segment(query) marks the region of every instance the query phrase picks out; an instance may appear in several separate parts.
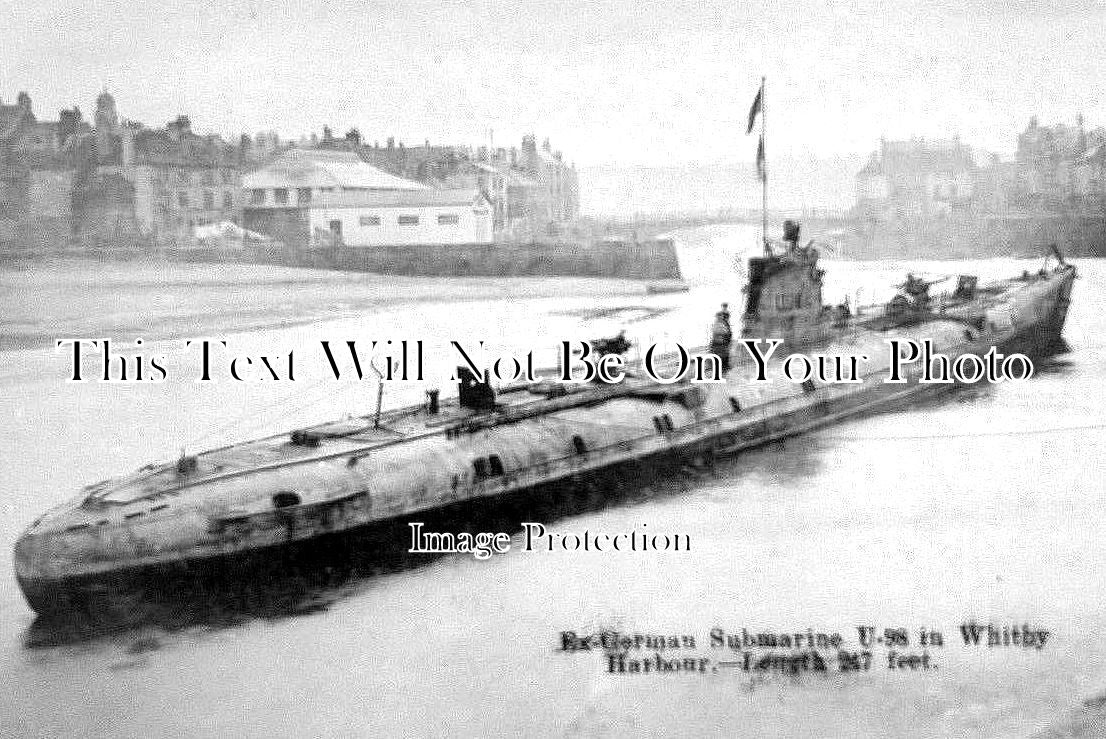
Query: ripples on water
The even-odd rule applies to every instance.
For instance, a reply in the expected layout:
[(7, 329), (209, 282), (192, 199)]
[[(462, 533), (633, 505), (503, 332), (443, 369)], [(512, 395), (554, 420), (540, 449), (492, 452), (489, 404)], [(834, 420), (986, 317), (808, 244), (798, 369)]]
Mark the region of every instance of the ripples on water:
[[(681, 467), (606, 484), (607, 496), (569, 496), (567, 511), (553, 505), (524, 512), (560, 531), (649, 529), (691, 534), (692, 553), (627, 555), (517, 552), (478, 562), (467, 556), (382, 561), (354, 556), (231, 602), (204, 599), (125, 629), (67, 630), (34, 622), (11, 577), (10, 544), (30, 520), (87, 482), (178, 454), (180, 445), (230, 423), (224, 437), (249, 436), (372, 407), (374, 392), (306, 379), (295, 386), (174, 381), (148, 386), (65, 384), (63, 359), (46, 348), (1, 352), (0, 450), (0, 673), (7, 687), (0, 701), (4, 735), (132, 735), (571, 734), (584, 736), (629, 734), (1021, 736), (1050, 727), (1056, 736), (1087, 735), (1102, 711), (1105, 612), (1101, 576), (1106, 559), (1099, 521), (1106, 496), (1099, 453), (1103, 405), (1106, 267), (1083, 261), (1066, 333), (1070, 351), (1038, 364), (1038, 376), (1027, 384), (978, 388), (766, 447), (707, 468)], [(321, 338), (469, 336), (527, 349), (536, 336), (588, 337), (625, 323), (643, 340), (664, 334), (700, 343), (719, 300), (740, 303), (725, 281), (701, 282), (690, 294), (643, 297), (614, 295), (455, 302), (458, 281), (433, 281), (446, 300), (394, 308), (371, 299), (377, 284), (323, 277), (316, 283), (232, 288), (260, 317), (256, 328), (229, 336), (245, 352), (314, 344)], [(941, 669), (925, 676), (888, 674), (745, 678), (737, 674), (690, 678), (606, 676), (599, 657), (557, 653), (559, 631), (599, 629), (705, 635), (711, 627), (852, 632), (854, 624), (941, 628), (952, 644), (957, 624), (966, 618), (1038, 624), (1055, 632), (1055, 645), (1035, 654), (982, 655), (946, 646)], [(828, 301), (860, 285), (874, 301), (905, 272), (969, 272), (1001, 277), (1037, 264), (996, 260), (967, 264), (856, 264), (826, 260)], [(140, 334), (155, 346), (159, 328), (228, 332), (200, 316), (214, 287), (196, 295), (186, 286), (165, 287), (150, 323), (112, 309), (121, 342)], [(730, 262), (749, 234), (715, 229), (688, 246), (692, 262)], [(65, 302), (13, 309), (22, 331), (46, 333)], [(295, 295), (266, 315), (267, 290)], [(388, 400), (397, 404), (422, 397), (416, 386)], [(94, 332), (94, 315), (69, 327)], [(305, 395), (318, 401), (291, 413)]]

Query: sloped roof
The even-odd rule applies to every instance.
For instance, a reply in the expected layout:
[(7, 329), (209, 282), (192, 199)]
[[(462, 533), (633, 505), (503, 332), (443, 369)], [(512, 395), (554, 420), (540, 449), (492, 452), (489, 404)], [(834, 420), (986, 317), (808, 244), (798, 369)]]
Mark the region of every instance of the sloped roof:
[(394, 176), (365, 162), (353, 152), (346, 151), (293, 149), (287, 152), (268, 165), (243, 177), (243, 188), (253, 188), (342, 187), (375, 190), (424, 190), (428, 188), (423, 184)]
[[(136, 161), (144, 163), (167, 163), (200, 166), (214, 166), (236, 164), (236, 148), (217, 138), (200, 136), (187, 132), (175, 140), (166, 129), (142, 129), (134, 132), (134, 149)], [(117, 151), (121, 148), (120, 137), (116, 136), (115, 147)]]
[(314, 196), (310, 207), (330, 208), (381, 207), (379, 208), (473, 206), (478, 199), (486, 202), (486, 197), (476, 188), (440, 190), (425, 188), (421, 190), (367, 190), (351, 192), (337, 192)]

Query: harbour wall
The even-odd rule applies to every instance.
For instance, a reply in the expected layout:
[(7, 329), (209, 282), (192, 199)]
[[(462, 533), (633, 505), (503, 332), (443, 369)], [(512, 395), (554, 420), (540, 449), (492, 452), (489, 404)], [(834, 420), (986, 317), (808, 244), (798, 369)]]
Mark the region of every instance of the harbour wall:
[(1045, 253), (1051, 244), (1056, 244), (1065, 255), (1073, 257), (1106, 257), (1106, 215), (1096, 214), (1074, 215), (1066, 214), (1016, 214), (1012, 215), (967, 216), (938, 219), (902, 219), (875, 223), (861, 222), (844, 237), (844, 255), (856, 259), (915, 258), (956, 259), (986, 257), (1032, 257)]
[(559, 276), (615, 278), (649, 280), (681, 278), (675, 243), (670, 238), (643, 241), (606, 241), (593, 244), (569, 243), (426, 245), (381, 246), (364, 248), (340, 246), (310, 249), (295, 249), (280, 244), (247, 246), (241, 249), (204, 247), (166, 250), (167, 257), (184, 261), (253, 263), (413, 276)]

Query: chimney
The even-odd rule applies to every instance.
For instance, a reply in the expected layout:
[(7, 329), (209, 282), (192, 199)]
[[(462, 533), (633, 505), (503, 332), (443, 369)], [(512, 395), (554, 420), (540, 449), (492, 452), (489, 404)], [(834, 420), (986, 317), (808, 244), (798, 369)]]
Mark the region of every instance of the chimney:
[(72, 137), (80, 133), (80, 125), (82, 121), (82, 116), (79, 108), (75, 107), (71, 110), (63, 110), (59, 112), (58, 131), (59, 142), (63, 144)]
[(176, 119), (167, 124), (166, 128), (171, 140), (175, 142), (180, 142), (185, 135), (191, 133), (190, 120), (186, 115), (178, 115)]
[(120, 136), (121, 140), (121, 165), (127, 167), (133, 164), (134, 158), (134, 131), (129, 125), (122, 128)]

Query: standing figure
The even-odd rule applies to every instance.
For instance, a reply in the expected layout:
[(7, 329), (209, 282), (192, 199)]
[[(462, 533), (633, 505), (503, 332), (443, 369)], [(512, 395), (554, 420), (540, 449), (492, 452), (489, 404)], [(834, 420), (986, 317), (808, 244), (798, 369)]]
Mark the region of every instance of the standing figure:
[(732, 330), (730, 322), (730, 314), (728, 310), (728, 303), (723, 303), (720, 311), (716, 313), (714, 322), (712, 326), (710, 345), (710, 352), (720, 358), (723, 372), (728, 372), (730, 368), (730, 350), (732, 339)]

